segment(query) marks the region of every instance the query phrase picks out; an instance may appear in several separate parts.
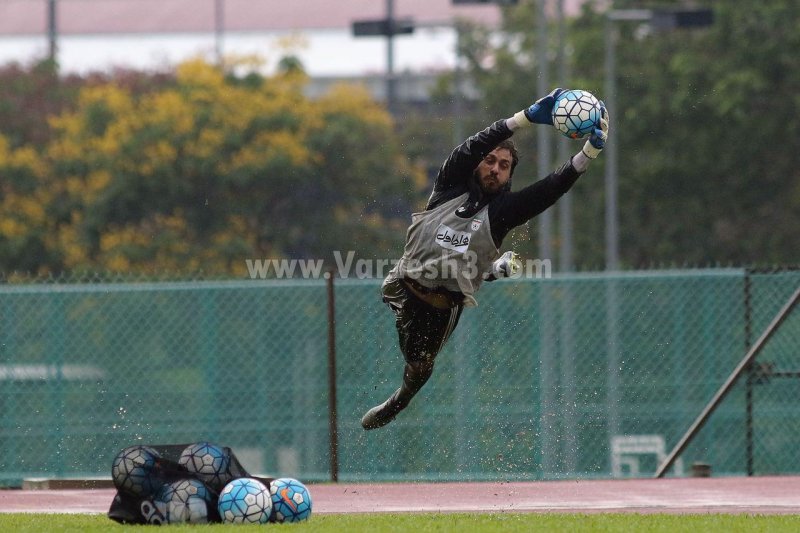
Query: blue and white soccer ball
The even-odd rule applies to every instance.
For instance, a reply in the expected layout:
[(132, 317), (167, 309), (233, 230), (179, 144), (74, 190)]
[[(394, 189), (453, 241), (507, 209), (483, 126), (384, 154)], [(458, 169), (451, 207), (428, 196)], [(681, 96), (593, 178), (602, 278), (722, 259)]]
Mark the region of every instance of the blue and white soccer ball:
[(222, 448), (208, 442), (199, 442), (189, 446), (183, 450), (178, 462), (190, 472), (194, 474), (213, 489), (218, 491), (233, 478), (229, 473), (230, 457)]
[(179, 480), (163, 485), (156, 494), (154, 498), (154, 503), (164, 523), (170, 524), (183, 523), (208, 523), (209, 509), (214, 503), (214, 496), (208, 488), (199, 480), (189, 478)]
[(591, 133), (595, 125), (601, 117), (600, 102), (594, 95), (587, 91), (581, 90), (568, 90), (562, 92), (555, 101), (553, 109), (553, 126), (564, 135), (572, 139), (580, 139)]
[(264, 484), (254, 478), (237, 478), (225, 485), (218, 499), (218, 510), (220, 517), (224, 523), (268, 523), (272, 510), (272, 503), (269, 490)]
[(153, 493), (163, 482), (159, 474), (160, 470), (158, 464), (160, 457), (159, 453), (151, 447), (140, 445), (134, 445), (126, 448), (119, 452), (112, 463), (112, 479), (115, 486), (118, 490), (139, 497), (145, 497)]
[(296, 479), (292, 478), (279, 478), (274, 480), (270, 484), (270, 491), (272, 502), (272, 514), (271, 521), (280, 523), (287, 522), (295, 522), (305, 520), (310, 517), (312, 510), (312, 501), (310, 493), (305, 485)]

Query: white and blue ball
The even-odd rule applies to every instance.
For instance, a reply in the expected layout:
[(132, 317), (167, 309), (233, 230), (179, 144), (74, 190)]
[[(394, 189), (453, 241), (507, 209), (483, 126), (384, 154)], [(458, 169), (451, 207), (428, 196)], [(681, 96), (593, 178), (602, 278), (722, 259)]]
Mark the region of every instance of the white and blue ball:
[(272, 502), (272, 514), (271, 521), (280, 523), (287, 522), (296, 522), (308, 519), (312, 511), (312, 501), (310, 493), (305, 485), (296, 479), (292, 478), (280, 478), (273, 480), (270, 484), (270, 491)]
[(156, 507), (161, 514), (164, 522), (169, 524), (186, 523), (195, 524), (208, 522), (209, 508), (214, 503), (214, 496), (208, 488), (200, 481), (196, 479), (182, 479), (163, 485), (154, 497)]
[(159, 473), (158, 463), (161, 455), (153, 448), (142, 445), (134, 445), (126, 448), (119, 452), (112, 463), (112, 479), (115, 486), (118, 490), (138, 497), (145, 497), (153, 493), (163, 482)]
[(554, 127), (564, 135), (572, 139), (580, 139), (591, 133), (601, 116), (600, 101), (590, 92), (582, 90), (566, 90), (559, 95), (554, 104), (552, 115)]
[(264, 484), (254, 478), (237, 478), (225, 485), (218, 498), (218, 510), (221, 520), (225, 523), (268, 523), (272, 513), (272, 503), (269, 490)]
[(207, 442), (199, 442), (186, 447), (182, 452), (178, 462), (189, 472), (194, 474), (213, 489), (218, 491), (233, 478), (229, 473), (230, 457), (220, 446)]

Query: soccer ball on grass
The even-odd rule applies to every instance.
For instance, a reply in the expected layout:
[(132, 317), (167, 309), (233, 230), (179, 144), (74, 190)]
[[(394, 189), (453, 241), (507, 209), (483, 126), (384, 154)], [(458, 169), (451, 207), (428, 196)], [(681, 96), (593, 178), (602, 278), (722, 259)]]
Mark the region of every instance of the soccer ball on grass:
[(269, 490), (264, 484), (254, 478), (237, 478), (227, 484), (220, 494), (218, 501), (218, 510), (220, 517), (224, 523), (265, 523), (269, 521), (272, 509), (272, 503)]
[(169, 524), (184, 523), (208, 523), (209, 509), (214, 503), (214, 496), (208, 488), (200, 481), (196, 479), (182, 479), (163, 485), (154, 498), (156, 507), (162, 515), (164, 522)]
[(311, 515), (312, 507), (312, 501), (311, 496), (306, 486), (295, 478), (279, 478), (274, 480), (270, 484), (270, 491), (272, 502), (272, 522), (295, 522), (305, 520)]

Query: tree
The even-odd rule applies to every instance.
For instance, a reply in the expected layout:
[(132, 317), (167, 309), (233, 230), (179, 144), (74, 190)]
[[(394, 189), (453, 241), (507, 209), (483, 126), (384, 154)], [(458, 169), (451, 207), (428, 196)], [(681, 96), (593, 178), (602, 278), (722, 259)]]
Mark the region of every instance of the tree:
[[(681, 265), (797, 263), (800, 259), (793, 244), (800, 236), (800, 197), (793, 146), (798, 133), (797, 100), (797, 50), (800, 6), (787, 0), (765, 3), (747, 0), (734, 4), (705, 1), (692, 5), (714, 7), (715, 19), (712, 27), (688, 30), (658, 31), (638, 23), (618, 23), (617, 68), (617, 109), (611, 109), (612, 142), (619, 143), (619, 187), (622, 265), (640, 269), (654, 264)], [(496, 45), (479, 29), (467, 35), (472, 77), (485, 94), (482, 104), (489, 110), (505, 110), (530, 103), (538, 60), (532, 55), (535, 20), (533, 2), (522, 2), (505, 11), (502, 40)], [(605, 15), (586, 2), (580, 16), (570, 21), (568, 33), (572, 78), (563, 84), (588, 89), (603, 97)], [(602, 163), (597, 162), (573, 189), (577, 263), (592, 269), (604, 263)], [(646, 0), (615, 1), (614, 8), (664, 8), (663, 3)]]
[[(422, 182), (421, 172), (407, 163), (394, 136), (392, 118), (361, 89), (342, 86), (315, 102), (303, 96), (304, 73), (295, 67), (268, 78), (252, 73), (237, 78), (199, 60), (180, 65), (171, 83), (159, 84), (149, 91), (138, 91), (136, 83), (96, 80), (80, 88), (73, 106), (50, 118), (47, 144), (14, 149), (7, 140), (0, 144), (0, 166), (13, 181), (4, 194), (5, 205), (16, 212), (15, 227), (9, 214), (0, 225), (0, 251), (5, 269), (48, 271), (95, 269), (134, 272), (161, 270), (223, 274), (243, 274), (246, 258), (329, 257), (333, 250), (354, 250), (361, 256), (384, 256), (385, 249), (401, 246), (405, 221), (398, 220), (399, 206), (410, 200), (412, 192), (405, 181)], [(34, 202), (41, 211), (19, 209), (20, 201)], [(17, 251), (26, 247), (28, 261)]]
[(36, 186), (46, 177), (47, 169), (35, 151), (29, 147), (13, 148), (9, 139), (0, 133), (0, 176), (4, 177), (0, 183), (0, 259), (0, 264), (7, 270), (39, 271), (40, 261), (48, 261), (47, 241), (49, 237), (49, 225), (45, 206), (53, 202), (53, 194), (45, 188)]

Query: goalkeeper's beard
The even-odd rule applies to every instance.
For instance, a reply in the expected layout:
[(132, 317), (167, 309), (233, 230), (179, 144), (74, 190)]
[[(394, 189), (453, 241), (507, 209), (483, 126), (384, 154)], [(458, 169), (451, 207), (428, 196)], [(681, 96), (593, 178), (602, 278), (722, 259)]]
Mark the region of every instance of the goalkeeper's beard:
[(475, 169), (473, 175), (484, 194), (494, 194), (500, 191), (504, 184), (501, 184), (498, 177), (495, 173), (490, 172), (483, 176), (480, 173), (479, 169)]

